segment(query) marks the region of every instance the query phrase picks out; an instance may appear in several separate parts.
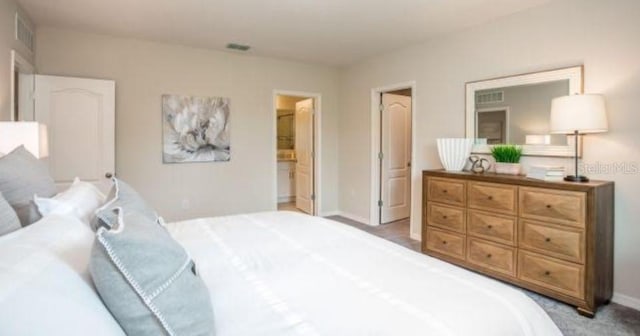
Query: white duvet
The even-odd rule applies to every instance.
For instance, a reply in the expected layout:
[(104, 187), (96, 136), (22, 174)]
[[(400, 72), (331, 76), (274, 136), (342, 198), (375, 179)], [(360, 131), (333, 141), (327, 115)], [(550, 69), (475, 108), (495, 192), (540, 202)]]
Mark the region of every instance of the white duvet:
[(172, 235), (184, 245), (196, 262), (198, 271), (209, 288), (214, 308), (217, 336), (242, 335), (355, 335), (541, 335), (548, 336), (562, 334), (543, 310), (524, 294), (499, 282), (418, 253), (348, 226), (324, 219), (290, 212), (273, 212), (177, 222), (167, 226)]

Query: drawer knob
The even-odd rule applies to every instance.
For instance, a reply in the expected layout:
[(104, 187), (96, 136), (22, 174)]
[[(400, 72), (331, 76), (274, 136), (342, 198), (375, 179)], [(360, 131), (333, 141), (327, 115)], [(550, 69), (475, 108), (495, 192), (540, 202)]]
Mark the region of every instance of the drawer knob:
[(546, 243), (547, 242), (551, 242), (551, 238), (545, 238)]
[(487, 254), (487, 258), (491, 258), (492, 256), (492, 254)]
[(488, 225), (487, 228), (487, 229), (491, 229), (494, 227), (492, 225)]
[(487, 196), (488, 200), (493, 200), (493, 196), (488, 196), (488, 198)]
[(548, 204), (545, 206), (549, 209), (553, 206), (549, 204)]
[(447, 193), (449, 192), (445, 189), (446, 190), (441, 191), (446, 194)]
[(551, 272), (549, 271), (545, 271), (544, 275), (547, 276), (551, 275)]
[(447, 219), (448, 217), (445, 215), (442, 216), (443, 219)]
[(442, 242), (443, 245), (446, 245), (447, 243), (446, 239), (445, 241), (444, 239)]

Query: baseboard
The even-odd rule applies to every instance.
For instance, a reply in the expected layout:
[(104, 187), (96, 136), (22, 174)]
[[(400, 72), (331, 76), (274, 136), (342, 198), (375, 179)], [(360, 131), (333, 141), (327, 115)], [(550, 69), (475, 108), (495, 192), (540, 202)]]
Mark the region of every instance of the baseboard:
[(631, 308), (635, 309), (640, 311), (640, 299), (636, 298), (626, 295), (614, 292), (612, 300), (612, 302)]
[(279, 196), (278, 199), (278, 203), (290, 203), (294, 201), (295, 201), (295, 196)]
[(325, 211), (327, 212), (323, 212), (318, 216), (323, 217), (340, 216), (340, 212), (338, 211)]
[(416, 234), (412, 232), (410, 234), (410, 238), (414, 240), (421, 241), (422, 239), (421, 234)]
[(339, 212), (335, 215), (347, 218), (365, 225), (370, 225), (369, 219), (348, 213), (344, 212)]

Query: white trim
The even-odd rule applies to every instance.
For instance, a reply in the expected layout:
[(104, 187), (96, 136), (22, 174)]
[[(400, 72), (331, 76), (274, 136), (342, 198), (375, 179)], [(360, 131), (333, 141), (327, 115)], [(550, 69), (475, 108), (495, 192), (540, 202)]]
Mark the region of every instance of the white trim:
[[(561, 80), (569, 80), (569, 94), (578, 94), (583, 92), (583, 66), (576, 66), (567, 68), (506, 77), (472, 82), (466, 83), (465, 87), (466, 93), (465, 131), (466, 137), (474, 138), (475, 118), (475, 91), (519, 85), (535, 84)], [(531, 145), (523, 145), (523, 155), (536, 156), (573, 157), (575, 153), (574, 149), (571, 145), (561, 146)], [(480, 154), (490, 154), (489, 147), (485, 145), (474, 145), (472, 152)]]
[(380, 136), (379, 107), (381, 103), (380, 94), (386, 92), (409, 88), (412, 90), (411, 131), (411, 171), (410, 175), (411, 179), (410, 226), (410, 233), (420, 225), (420, 218), (414, 214), (414, 201), (421, 198), (419, 184), (413, 181), (421, 181), (416, 158), (417, 138), (416, 140), (417, 110), (417, 85), (415, 80), (391, 85), (371, 89), (371, 141), (370, 166), (371, 170), (370, 195), (370, 217), (366, 224), (374, 226), (380, 225), (380, 216), (378, 206), (378, 202), (380, 186), (380, 169), (378, 159), (378, 154), (380, 151)]
[(414, 240), (422, 242), (420, 241), (422, 241), (422, 237), (421, 233), (415, 233), (410, 231), (410, 238)]
[(278, 204), (289, 203), (295, 201), (295, 197), (293, 196), (278, 196)]
[(369, 219), (355, 215), (350, 213), (339, 211), (334, 215), (343, 217), (366, 225), (375, 226), (370, 224)]
[(341, 212), (339, 211), (328, 211), (320, 214), (319, 216), (323, 217), (340, 216), (341, 214)]
[(272, 144), (272, 156), (274, 171), (272, 178), (273, 188), (273, 209), (277, 209), (278, 200), (277, 191), (277, 109), (277, 96), (281, 95), (308, 98), (313, 98), (314, 102), (314, 165), (313, 169), (314, 179), (314, 195), (315, 195), (313, 211), (314, 216), (322, 212), (322, 194), (321, 189), (322, 185), (321, 181), (322, 145), (321, 129), (322, 111), (322, 98), (320, 93), (274, 89), (272, 95), (272, 134), (271, 138)]
[(612, 299), (612, 302), (640, 311), (640, 299), (626, 295), (614, 292)]
[[(17, 64), (21, 72), (32, 74), (35, 74), (35, 67), (15, 50), (11, 50), (10, 78), (10, 109), (11, 121), (19, 121), (14, 119), (15, 109), (15, 70)], [(35, 96), (32, 87), (31, 97)]]

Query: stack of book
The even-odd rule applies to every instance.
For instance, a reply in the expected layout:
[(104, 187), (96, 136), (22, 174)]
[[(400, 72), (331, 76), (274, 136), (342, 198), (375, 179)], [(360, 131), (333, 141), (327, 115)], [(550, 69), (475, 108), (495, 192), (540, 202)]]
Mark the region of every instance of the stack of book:
[(548, 181), (562, 181), (565, 175), (565, 168), (561, 166), (531, 166), (527, 174), (527, 177), (530, 178)]

